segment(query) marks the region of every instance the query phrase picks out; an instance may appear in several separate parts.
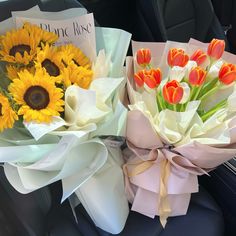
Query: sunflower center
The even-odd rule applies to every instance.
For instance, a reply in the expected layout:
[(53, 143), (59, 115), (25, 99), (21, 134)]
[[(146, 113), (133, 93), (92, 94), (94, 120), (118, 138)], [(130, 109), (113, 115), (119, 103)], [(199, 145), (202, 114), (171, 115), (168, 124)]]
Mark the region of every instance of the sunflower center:
[(2, 113), (2, 104), (0, 102), (0, 116), (4, 115)]
[(46, 69), (47, 73), (51, 76), (58, 76), (60, 73), (60, 71), (57, 65), (50, 60), (49, 59), (45, 59), (42, 63), (42, 66)]
[(14, 56), (17, 54), (15, 53), (20, 53), (22, 57), (24, 56), (24, 52), (28, 52), (26, 53), (30, 54), (30, 51), (31, 49), (29, 45), (21, 44), (14, 46), (10, 49), (9, 54), (9, 55)]
[(50, 101), (49, 96), (49, 95), (48, 91), (44, 88), (40, 86), (32, 86), (28, 88), (24, 95), (24, 99), (27, 105), (31, 108), (35, 110), (39, 110), (43, 109), (47, 107)]
[(74, 59), (71, 60), (75, 63), (75, 66), (76, 64), (79, 68), (80, 64)]

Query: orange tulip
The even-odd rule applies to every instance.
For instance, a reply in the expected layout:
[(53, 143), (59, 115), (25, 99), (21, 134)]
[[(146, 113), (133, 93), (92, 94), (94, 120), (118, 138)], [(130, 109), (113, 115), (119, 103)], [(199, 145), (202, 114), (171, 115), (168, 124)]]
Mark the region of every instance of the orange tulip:
[(183, 67), (186, 65), (189, 60), (189, 56), (186, 54), (185, 54), (184, 50), (175, 48), (173, 48), (169, 50), (168, 54), (167, 61), (170, 67), (176, 66)]
[(162, 76), (161, 72), (159, 68), (155, 69), (147, 70), (142, 70), (135, 74), (134, 77), (136, 83), (139, 87), (143, 86), (144, 82), (149, 88), (155, 88), (160, 84), (161, 80), (161, 76)]
[(207, 54), (202, 51), (202, 50), (199, 49), (195, 51), (190, 58), (190, 60), (195, 61), (199, 67), (201, 65), (206, 61), (207, 57)]
[(171, 104), (178, 104), (181, 100), (183, 96), (184, 92), (184, 90), (176, 80), (172, 80), (172, 81), (166, 83), (163, 87), (163, 96), (166, 101)]
[(221, 68), (219, 72), (219, 79), (223, 84), (228, 85), (232, 83), (236, 80), (236, 66), (232, 64), (228, 63), (224, 63)]
[(148, 71), (146, 71), (146, 76), (144, 78), (144, 83), (150, 88), (154, 88), (158, 86), (159, 86), (159, 85), (161, 81), (162, 73), (161, 75), (161, 71), (158, 67), (155, 71), (155, 69), (152, 69)]
[(217, 59), (221, 58), (222, 55), (224, 51), (225, 47), (225, 42), (224, 40), (214, 39), (213, 39), (208, 46), (207, 54), (213, 59), (217, 60)]
[(192, 68), (189, 74), (189, 83), (194, 86), (200, 86), (204, 83), (206, 76), (207, 72), (203, 69), (200, 67), (194, 67), (196, 68)]
[(136, 54), (136, 59), (138, 64), (143, 67), (147, 66), (149, 64), (151, 60), (151, 53), (150, 49), (139, 49)]
[(144, 84), (145, 70), (143, 70), (139, 71), (139, 72), (134, 74), (134, 80), (136, 84), (138, 87), (142, 87)]

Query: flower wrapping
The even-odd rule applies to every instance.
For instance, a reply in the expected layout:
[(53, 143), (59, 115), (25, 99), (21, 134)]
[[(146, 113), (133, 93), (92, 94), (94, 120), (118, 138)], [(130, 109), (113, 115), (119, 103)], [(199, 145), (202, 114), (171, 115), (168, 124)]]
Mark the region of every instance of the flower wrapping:
[[(120, 92), (124, 87), (123, 66), (130, 39), (129, 33), (116, 29), (98, 27), (91, 30), (92, 33), (83, 37), (91, 37), (87, 43), (93, 42), (89, 45), (81, 41), (80, 49), (91, 53), (88, 57), (92, 62), (91, 69), (93, 73), (93, 78), (90, 83), (86, 84), (83, 79), (74, 84), (68, 80), (64, 80), (65, 92), (63, 98), (63, 116), (55, 115), (50, 118), (48, 122), (37, 122), (33, 120), (37, 113), (29, 115), (27, 120), (23, 116), (23, 123), (17, 121), (11, 129), (9, 124), (0, 134), (0, 161), (4, 163), (4, 169), (7, 179), (16, 190), (22, 193), (28, 193), (57, 181), (62, 180), (63, 192), (62, 201), (75, 193), (97, 226), (111, 233), (119, 233), (124, 227), (129, 211), (128, 204), (124, 190), (124, 179), (122, 170), (123, 160), (120, 150), (121, 141), (112, 138), (125, 136), (125, 131), (127, 111), (120, 100)], [(68, 25), (75, 20), (76, 10), (80, 18), (81, 22), (89, 24), (92, 18), (92, 14), (83, 16), (83, 10), (73, 9), (63, 11), (63, 14), (52, 17), (52, 13), (43, 13), (35, 8), (24, 15), (29, 21), (37, 15), (46, 22), (46, 17), (50, 16), (49, 23), (57, 25), (61, 22)], [(37, 72), (37, 67), (35, 74), (30, 71), (17, 73), (13, 76), (22, 76), (26, 74), (29, 78), (39, 76), (44, 77), (46, 72)], [(73, 63), (72, 71), (68, 67), (63, 69), (64, 79), (77, 68)], [(60, 17), (67, 13), (72, 16), (63, 21)], [(14, 90), (17, 86), (11, 85), (13, 96), (21, 90)], [(0, 82), (2, 88), (5, 88), (5, 76)], [(42, 46), (40, 49), (51, 51), (50, 46)], [(56, 84), (60, 82), (60, 76), (54, 77)], [(70, 65), (70, 53), (68, 58), (62, 57)], [(22, 13), (15, 13), (20, 22)], [(12, 78), (13, 83), (19, 82), (19, 78)], [(1, 111), (0, 120), (6, 114)], [(41, 21), (32, 19), (34, 24)], [(27, 100), (28, 104), (33, 101), (38, 101), (37, 100)], [(43, 65), (40, 61), (42, 56), (36, 59)], [(19, 58), (26, 56), (24, 52)], [(88, 69), (88, 65), (86, 64), (84, 69)], [(2, 110), (4, 104), (0, 102)], [(54, 65), (58, 62), (55, 58)], [(87, 63), (87, 59), (81, 62)], [(34, 110), (40, 111), (40, 107)], [(36, 63), (36, 67), (41, 64)], [(26, 95), (22, 98), (26, 100)]]
[[(150, 49), (152, 57), (142, 61), (131, 57), (127, 58), (127, 86), (130, 102), (127, 123), (126, 135), (128, 148), (125, 152), (127, 161), (123, 168), (126, 178), (126, 192), (129, 200), (132, 204), (132, 210), (153, 218), (159, 214), (162, 226), (166, 225), (168, 217), (186, 214), (192, 193), (198, 192), (198, 180), (196, 176), (206, 174), (224, 162), (232, 158), (236, 152), (235, 124), (236, 119), (234, 98), (235, 94), (235, 84), (220, 87), (218, 93), (212, 93), (207, 96), (192, 94), (201, 99), (189, 99), (181, 104), (175, 92), (162, 100), (161, 96), (166, 92), (164, 84), (173, 81), (190, 81), (190, 71), (197, 66), (195, 61), (189, 60), (185, 64), (184, 60), (178, 58), (177, 62), (184, 64), (180, 66), (167, 67), (167, 56), (172, 48), (180, 48), (189, 54), (200, 48), (198, 44), (193, 39), (191, 43), (186, 44), (173, 42), (161, 43), (145, 43), (133, 42), (133, 54), (147, 55), (146, 48)], [(154, 77), (135, 73), (140, 67), (138, 60), (147, 64), (151, 63), (154, 68), (158, 65), (162, 72), (163, 77), (153, 90)], [(211, 64), (204, 65), (208, 69), (207, 79), (218, 77), (220, 68), (226, 58), (235, 60), (235, 56), (224, 53), (222, 59), (218, 59)], [(222, 107), (216, 103), (222, 100), (227, 101)], [(206, 49), (207, 45), (200, 44), (202, 49)], [(203, 114), (199, 112), (200, 108), (204, 110)], [(220, 109), (211, 110), (212, 106)], [(170, 60), (175, 60), (173, 55)], [(191, 91), (195, 85), (191, 85)], [(185, 93), (181, 93), (182, 99)], [(163, 103), (166, 107), (163, 110)]]

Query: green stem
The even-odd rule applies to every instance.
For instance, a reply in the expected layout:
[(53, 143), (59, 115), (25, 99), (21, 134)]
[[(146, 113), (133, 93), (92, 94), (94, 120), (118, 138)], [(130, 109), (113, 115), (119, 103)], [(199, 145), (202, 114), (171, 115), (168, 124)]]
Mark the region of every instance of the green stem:
[(177, 112), (177, 105), (175, 104), (173, 104), (173, 110)]
[(206, 93), (198, 97), (200, 98), (197, 99), (202, 100), (203, 100), (209, 96), (213, 94), (218, 90), (220, 86), (216, 86), (214, 87), (206, 92)]
[(215, 87), (217, 82), (218, 82), (218, 78), (214, 78), (216, 79), (213, 79), (205, 84), (201, 90), (200, 94), (199, 95), (200, 98), (202, 96), (214, 87)]
[(185, 104), (181, 104), (179, 110), (180, 112), (184, 112), (185, 110)]
[(195, 100), (194, 99), (196, 94), (198, 90), (198, 87), (197, 86), (193, 86), (191, 91), (190, 94), (189, 101)]
[(158, 91), (157, 93), (157, 97), (158, 103), (160, 107), (160, 111), (165, 109), (166, 108), (164, 102), (160, 93)]
[(158, 108), (159, 113), (161, 111), (161, 107), (159, 99), (158, 92), (157, 92), (156, 96), (156, 100)]
[(195, 93), (192, 99), (193, 101), (196, 100), (197, 100), (202, 88), (202, 86), (194, 86), (197, 88)]
[(218, 110), (226, 106), (227, 102), (227, 99), (224, 99), (224, 100), (220, 102), (217, 104), (203, 115), (201, 117), (202, 121), (204, 122), (210, 117), (215, 114)]
[(191, 101), (193, 96), (194, 96), (195, 90), (195, 86), (193, 87), (192, 88), (190, 92), (190, 95), (188, 101)]

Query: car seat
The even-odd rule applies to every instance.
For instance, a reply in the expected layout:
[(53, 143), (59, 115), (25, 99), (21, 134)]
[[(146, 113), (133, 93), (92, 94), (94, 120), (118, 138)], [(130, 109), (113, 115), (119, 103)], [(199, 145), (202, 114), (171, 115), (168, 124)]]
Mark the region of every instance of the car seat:
[(54, 188), (59, 189), (58, 186), (45, 187), (29, 194), (21, 194), (14, 189), (9, 183), (6, 178), (3, 170), (0, 166), (0, 236), (44, 236), (48, 235), (53, 236), (63, 236), (67, 235), (72, 236), (81, 236), (81, 235), (76, 224), (67, 202), (65, 204), (61, 205), (53, 198)]
[(226, 39), (224, 32), (215, 14), (210, 0), (132, 0), (128, 1), (120, 0), (79, 0), (89, 11), (94, 13), (97, 22), (103, 26), (114, 27), (119, 27), (132, 33), (134, 40), (143, 41), (159, 41), (174, 40), (183, 42), (187, 42), (192, 37), (204, 42), (208, 42), (213, 38)]
[[(61, 193), (61, 186), (59, 182), (31, 193), (23, 195), (14, 190), (7, 180), (5, 176), (2, 168), (0, 168), (0, 216), (4, 221), (0, 220), (0, 235), (7, 236), (66, 236), (109, 236), (110, 234), (96, 227), (81, 205), (75, 208), (78, 220), (78, 224), (76, 223), (68, 202), (68, 201), (60, 205), (59, 200)], [(171, 217), (164, 231), (160, 224), (158, 217), (152, 219), (135, 212), (130, 212), (125, 228), (118, 236), (145, 236), (180, 236), (184, 235), (195, 236), (223, 236), (224, 226), (221, 212), (216, 204), (206, 191), (201, 188), (199, 193), (193, 194), (188, 212), (186, 216)]]
[(137, 41), (158, 42), (164, 42), (168, 40), (187, 42), (191, 37), (204, 42), (210, 42), (212, 38), (224, 39), (226, 42), (226, 49), (229, 50), (228, 43), (223, 29), (216, 16), (210, 0), (131, 0), (127, 1), (123, 0), (79, 0), (86, 7), (88, 11), (93, 12), (98, 24), (108, 27), (118, 27), (132, 33), (132, 39)]

